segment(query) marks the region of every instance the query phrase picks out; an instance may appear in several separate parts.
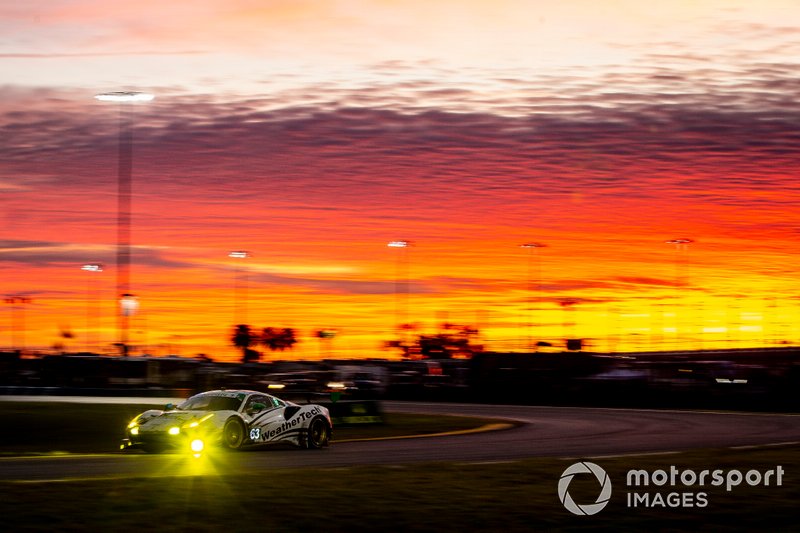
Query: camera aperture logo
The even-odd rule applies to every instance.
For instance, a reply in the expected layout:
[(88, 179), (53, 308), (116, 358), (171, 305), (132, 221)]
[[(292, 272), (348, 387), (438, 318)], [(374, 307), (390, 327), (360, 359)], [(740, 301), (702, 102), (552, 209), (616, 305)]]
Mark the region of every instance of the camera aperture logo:
[[(568, 467), (562, 474), (558, 484), (558, 493), (561, 503), (572, 513), (578, 515), (593, 515), (601, 511), (608, 503), (611, 497), (612, 488), (610, 479), (604, 469), (597, 465), (587, 461), (576, 463)], [(568, 491), (569, 486), (574, 476), (578, 474), (585, 474), (588, 473), (594, 474), (601, 487), (599, 495), (594, 503), (581, 505), (576, 503), (571, 496)]]

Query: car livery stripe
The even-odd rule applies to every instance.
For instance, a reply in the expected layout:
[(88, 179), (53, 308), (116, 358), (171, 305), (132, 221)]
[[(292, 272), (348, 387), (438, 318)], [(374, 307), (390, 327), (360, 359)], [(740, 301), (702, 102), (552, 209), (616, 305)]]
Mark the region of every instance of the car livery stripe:
[(304, 433), (307, 432), (307, 428), (298, 428), (282, 433), (278, 433), (272, 436), (272, 432), (268, 435), (263, 438), (266, 442), (270, 441), (274, 441), (292, 438)]
[[(315, 406), (308, 411), (303, 411), (302, 408), (294, 413), (289, 418), (285, 418), (286, 422), (293, 422), (298, 419), (302, 421), (308, 420), (314, 416), (322, 414), (322, 410), (319, 406)], [(270, 410), (257, 415), (251, 422), (249, 427), (255, 427), (261, 418), (273, 412), (275, 410)]]
[(256, 416), (251, 422), (250, 425), (251, 427), (255, 425), (259, 420), (269, 414), (273, 413), (276, 408), (274, 408), (267, 410), (263, 411)]

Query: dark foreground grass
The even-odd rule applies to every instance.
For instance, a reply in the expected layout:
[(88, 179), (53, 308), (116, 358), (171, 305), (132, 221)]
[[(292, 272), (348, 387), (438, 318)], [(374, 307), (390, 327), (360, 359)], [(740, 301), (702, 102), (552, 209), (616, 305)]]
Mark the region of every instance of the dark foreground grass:
[[(557, 496), (558, 481), (564, 469), (577, 459), (542, 458), (502, 464), (459, 464), (449, 463), (321, 469), (278, 470), (250, 475), (220, 475), (218, 470), (197, 468), (191, 476), (75, 480), (45, 483), (0, 481), (0, 530), (5, 531), (229, 531), (466, 531), (549, 531), (553, 530), (664, 531), (800, 531), (800, 446), (741, 450), (703, 450), (671, 455), (592, 459), (607, 471), (614, 487), (609, 505), (595, 516), (575, 516), (566, 511)], [(151, 406), (78, 404), (15, 403), (0, 402), (0, 454), (115, 451), (123, 428), (134, 415)], [(781, 465), (784, 471), (782, 486), (749, 486), (744, 482), (729, 492), (723, 487), (652, 487), (636, 489), (625, 487), (628, 469), (668, 470), (673, 465), (680, 471), (713, 469), (766, 472)], [(467, 418), (389, 414), (386, 425), (355, 428), (337, 428), (336, 436), (339, 440), (470, 429), (487, 421)], [(628, 494), (634, 491), (670, 499), (669, 493), (690, 494), (695, 505), (701, 492), (708, 503), (702, 507), (628, 507)], [(597, 496), (600, 485), (589, 475), (575, 477), (569, 491), (578, 503), (592, 503)]]
[[(117, 451), (126, 426), (136, 415), (148, 409), (154, 409), (153, 405), (96, 404), (33, 402), (0, 402), (0, 455), (34, 454), (59, 452), (76, 453), (103, 453)], [(467, 417), (418, 415), (397, 413), (387, 413), (384, 424), (347, 427), (335, 427), (334, 440), (344, 440), (426, 434), (475, 428), (491, 421)]]
[[(5, 530), (130, 531), (271, 531), (275, 532), (440, 531), (551, 531), (555, 530), (662, 531), (800, 531), (800, 446), (751, 450), (706, 450), (672, 455), (593, 459), (608, 472), (613, 484), (613, 496), (607, 507), (595, 516), (575, 516), (566, 511), (557, 497), (557, 481), (572, 459), (542, 458), (504, 464), (433, 464), (388, 467), (370, 466), (348, 468), (281, 470), (255, 475), (221, 475), (98, 480), (51, 483), (0, 482), (0, 515)], [(682, 470), (729, 469), (766, 471), (780, 465), (785, 469), (782, 486), (752, 487), (743, 484), (727, 493), (724, 487), (682, 487), (648, 492), (706, 492), (708, 505), (701, 508), (628, 508), (625, 481), (628, 469), (668, 470), (672, 464)], [(591, 487), (575, 480), (569, 488), (579, 503), (589, 503), (598, 494), (598, 483), (591, 478)]]

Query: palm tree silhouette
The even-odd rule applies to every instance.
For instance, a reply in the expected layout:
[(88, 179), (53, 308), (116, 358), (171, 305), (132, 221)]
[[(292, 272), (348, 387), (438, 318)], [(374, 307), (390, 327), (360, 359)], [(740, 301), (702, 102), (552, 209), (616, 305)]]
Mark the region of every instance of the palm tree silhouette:
[(265, 327), (262, 331), (260, 341), (261, 344), (273, 351), (283, 351), (287, 349), (291, 350), (298, 341), (296, 337), (296, 331), (292, 328), (283, 328)]
[(249, 325), (243, 324), (235, 325), (231, 338), (232, 344), (243, 351), (242, 362), (246, 363), (250, 362), (254, 359), (258, 360), (258, 353), (250, 349), (250, 346), (256, 343), (257, 340)]

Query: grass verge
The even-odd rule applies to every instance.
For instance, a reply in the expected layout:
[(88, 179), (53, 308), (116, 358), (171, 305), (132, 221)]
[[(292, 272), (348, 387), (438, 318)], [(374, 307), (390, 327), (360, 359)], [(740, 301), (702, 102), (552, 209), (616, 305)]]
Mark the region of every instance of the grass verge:
[[(591, 459), (608, 472), (614, 489), (609, 505), (595, 516), (574, 516), (564, 509), (557, 495), (558, 479), (573, 459), (541, 458), (502, 464), (465, 464), (443, 463), (401, 466), (367, 466), (350, 468), (281, 470), (251, 475), (121, 479), (51, 483), (0, 482), (0, 515), (8, 530), (98, 530), (110, 528), (121, 531), (145, 530), (170, 531), (349, 531), (536, 531), (543, 530), (676, 531), (706, 529), (717, 531), (743, 531), (750, 530), (797, 531), (800, 494), (800, 446), (743, 450), (703, 450), (670, 455)], [(744, 473), (752, 469), (763, 472), (781, 465), (785, 472), (780, 486), (747, 486), (746, 482), (728, 492), (724, 487), (652, 487), (639, 493), (704, 492), (708, 503), (705, 507), (627, 507), (626, 473), (629, 469), (668, 470), (674, 465), (680, 470), (736, 469)], [(591, 503), (600, 491), (596, 480), (575, 479), (569, 489), (576, 502)]]

